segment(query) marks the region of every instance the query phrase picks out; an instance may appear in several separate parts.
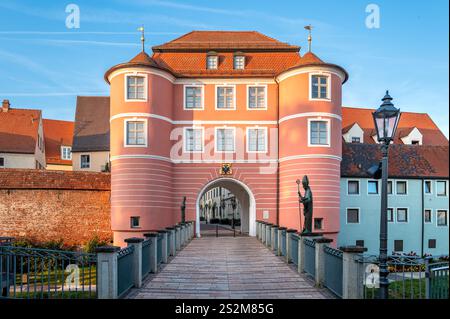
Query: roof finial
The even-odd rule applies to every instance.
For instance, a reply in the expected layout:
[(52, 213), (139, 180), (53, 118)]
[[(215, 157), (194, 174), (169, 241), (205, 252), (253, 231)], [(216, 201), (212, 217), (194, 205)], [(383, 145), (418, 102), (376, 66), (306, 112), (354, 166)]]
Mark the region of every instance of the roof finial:
[(145, 30), (143, 25), (137, 29), (139, 30), (138, 31), (142, 32), (141, 33), (142, 50), (142, 52), (145, 52)]
[(309, 52), (311, 52), (312, 38), (312, 33), (311, 35), (312, 29), (313, 28), (311, 24), (308, 25), (304, 27), (304, 28), (309, 31), (308, 38), (308, 44)]

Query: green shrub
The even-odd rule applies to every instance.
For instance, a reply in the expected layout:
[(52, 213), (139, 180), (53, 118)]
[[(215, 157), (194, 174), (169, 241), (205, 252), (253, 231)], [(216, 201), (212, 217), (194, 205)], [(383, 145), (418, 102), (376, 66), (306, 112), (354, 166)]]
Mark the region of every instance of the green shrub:
[(95, 253), (96, 248), (108, 245), (108, 242), (104, 240), (100, 240), (98, 236), (96, 235), (86, 243), (84, 247), (84, 251), (87, 253)]

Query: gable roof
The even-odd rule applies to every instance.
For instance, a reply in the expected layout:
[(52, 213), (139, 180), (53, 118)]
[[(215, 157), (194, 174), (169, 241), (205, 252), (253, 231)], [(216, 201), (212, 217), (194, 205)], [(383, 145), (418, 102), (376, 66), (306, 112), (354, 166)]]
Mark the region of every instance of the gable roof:
[(77, 99), (75, 119), (75, 125), (74, 129), (72, 150), (73, 152), (96, 151), (109, 151), (110, 147), (110, 125), (109, 121), (110, 117), (110, 98), (105, 96), (78, 96)]
[[(411, 145), (394, 145), (390, 145), (389, 164), (389, 178), (449, 178), (449, 146)], [(341, 164), (341, 177), (355, 177), (370, 178), (367, 170), (372, 166), (378, 164), (381, 159), (381, 152), (380, 145), (376, 144), (361, 144), (343, 143), (343, 150), (342, 148), (343, 158)]]
[(19, 109), (9, 108), (7, 112), (0, 109), (0, 152), (9, 153), (35, 154), (39, 123), (41, 116), (41, 110), (25, 109)]
[(268, 50), (272, 51), (276, 50), (283, 51), (298, 52), (300, 47), (281, 42), (275, 39), (256, 31), (192, 31), (180, 37), (161, 45), (152, 47), (153, 52), (159, 52), (195, 50), (205, 51), (210, 50), (247, 50)]
[(72, 160), (62, 160), (61, 155), (61, 146), (72, 146), (72, 142), (74, 129), (74, 122), (68, 121), (57, 120), (43, 119), (43, 123), (45, 143), (46, 164), (72, 165)]
[[(448, 140), (442, 132), (432, 120), (428, 114), (424, 113), (402, 112), (394, 140), (394, 144), (403, 144), (400, 137), (404, 137), (405, 132), (411, 132), (415, 126), (420, 131), (423, 136), (423, 145), (448, 145)], [(357, 122), (364, 132), (364, 143), (376, 144), (372, 137), (372, 136), (376, 135), (372, 114), (376, 110), (374, 109), (349, 107), (342, 107), (342, 127), (345, 128)]]

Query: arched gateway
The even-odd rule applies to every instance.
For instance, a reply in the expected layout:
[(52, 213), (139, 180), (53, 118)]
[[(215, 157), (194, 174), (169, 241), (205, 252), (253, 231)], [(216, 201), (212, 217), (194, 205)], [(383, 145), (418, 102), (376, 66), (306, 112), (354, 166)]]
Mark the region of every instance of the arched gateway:
[(251, 236), (256, 236), (256, 206), (255, 197), (249, 187), (244, 183), (234, 178), (220, 177), (209, 182), (202, 188), (198, 194), (196, 202), (196, 236), (201, 237), (200, 224), (200, 200), (203, 195), (211, 189), (218, 187), (226, 188), (232, 193), (241, 204), (242, 211), (241, 214), (241, 231)]

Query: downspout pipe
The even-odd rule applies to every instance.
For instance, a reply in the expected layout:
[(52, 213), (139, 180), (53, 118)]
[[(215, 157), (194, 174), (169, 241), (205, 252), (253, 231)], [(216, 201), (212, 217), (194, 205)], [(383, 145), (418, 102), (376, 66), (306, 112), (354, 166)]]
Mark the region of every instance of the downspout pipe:
[(424, 223), (425, 225), (424, 216), (424, 208), (425, 210), (424, 203), (424, 184), (425, 182), (423, 178), (421, 180), (421, 217), (422, 215), (421, 222), (421, 257), (425, 256), (424, 255)]

